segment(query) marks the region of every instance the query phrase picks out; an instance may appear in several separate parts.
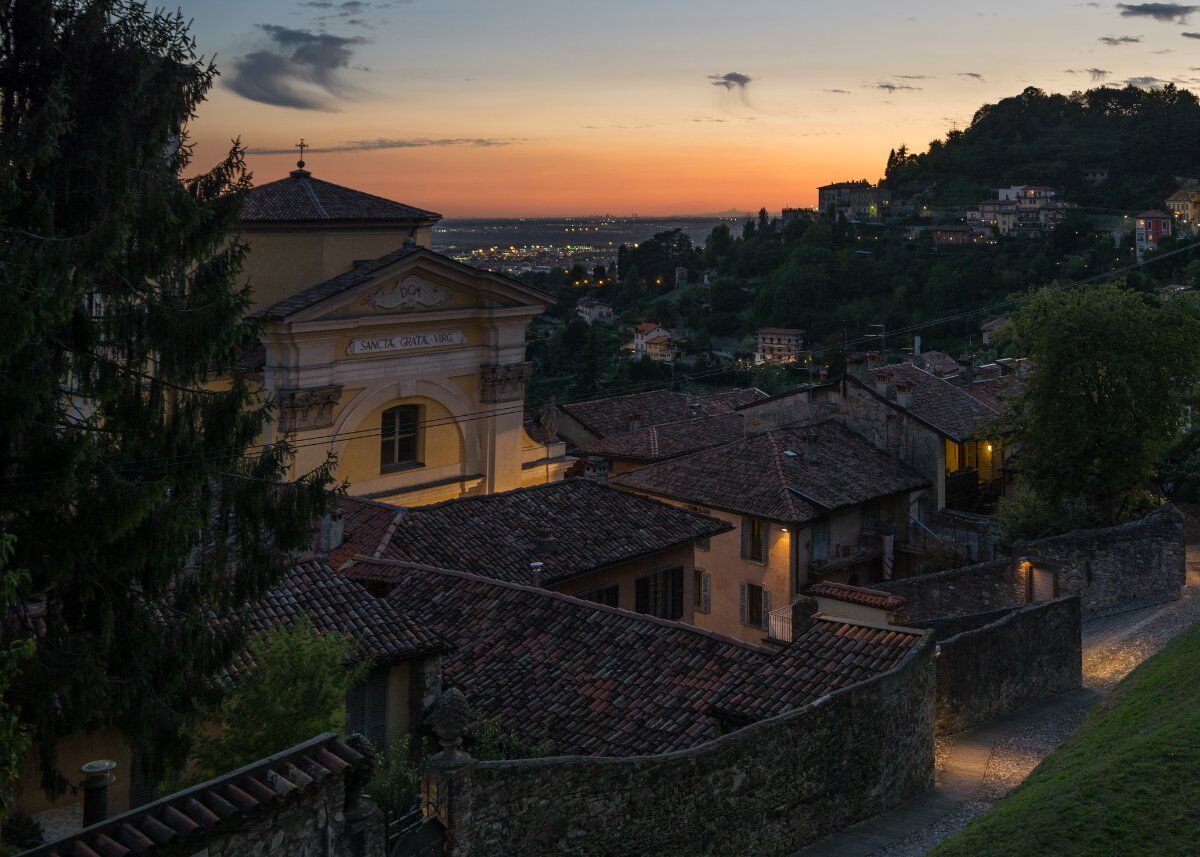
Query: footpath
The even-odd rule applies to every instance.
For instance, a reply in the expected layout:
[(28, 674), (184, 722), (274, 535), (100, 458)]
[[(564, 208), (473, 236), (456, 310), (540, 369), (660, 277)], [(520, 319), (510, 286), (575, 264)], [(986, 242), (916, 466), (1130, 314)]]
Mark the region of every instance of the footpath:
[(799, 851), (798, 857), (920, 857), (986, 810), (1015, 787), (1082, 722), (1089, 709), (1137, 665), (1163, 648), (1172, 638), (1200, 620), (1200, 546), (1188, 548), (1188, 583), (1178, 601), (1132, 609), (1083, 623), (1083, 687), (1016, 710), (951, 738), (939, 740), (936, 752), (936, 776), (934, 788), (891, 811), (866, 820)]

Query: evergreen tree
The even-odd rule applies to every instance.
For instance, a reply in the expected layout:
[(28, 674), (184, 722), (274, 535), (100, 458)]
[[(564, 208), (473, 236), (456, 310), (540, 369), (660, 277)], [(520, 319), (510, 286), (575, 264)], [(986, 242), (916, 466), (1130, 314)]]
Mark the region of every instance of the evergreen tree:
[[(50, 794), (65, 785), (55, 771), (55, 743), (66, 734), (112, 725), (166, 766), (184, 758), (196, 714), (213, 693), (211, 679), (243, 643), (236, 630), (219, 633), (208, 627), (211, 613), (231, 611), (259, 595), (283, 572), (289, 553), (310, 543), (313, 521), (327, 503), (327, 467), (292, 485), (279, 485), (291, 452), (285, 442), (262, 448), (259, 440), (270, 410), (238, 360), (258, 339), (255, 324), (244, 320), (251, 294), (238, 281), (245, 246), (230, 239), (249, 180), (238, 144), (211, 170), (192, 172), (186, 125), (214, 81), (215, 69), (198, 55), (183, 18), (122, 0), (6, 0), (0, 6), (0, 313), (6, 324), (0, 355), (0, 521), (16, 538), (13, 565), (29, 571), (29, 591), (42, 605), (37, 649), (13, 684), (10, 697), (28, 720)], [(24, 630), (9, 621), (5, 635)]]

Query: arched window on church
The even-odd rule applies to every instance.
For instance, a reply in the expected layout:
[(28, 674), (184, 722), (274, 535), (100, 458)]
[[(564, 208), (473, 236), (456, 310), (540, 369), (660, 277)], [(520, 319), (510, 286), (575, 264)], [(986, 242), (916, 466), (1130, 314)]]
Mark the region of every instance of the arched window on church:
[(422, 466), (420, 458), (420, 407), (416, 405), (401, 405), (386, 410), (382, 413), (380, 470), (385, 472)]

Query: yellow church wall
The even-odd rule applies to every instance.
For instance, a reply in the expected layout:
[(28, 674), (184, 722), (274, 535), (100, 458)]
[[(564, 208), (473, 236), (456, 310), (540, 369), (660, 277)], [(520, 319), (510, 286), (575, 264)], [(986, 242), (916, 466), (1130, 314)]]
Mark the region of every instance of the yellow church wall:
[(459, 465), (464, 459), (462, 436), (450, 410), (441, 403), (426, 397), (415, 396), (395, 399), (373, 410), (353, 431), (370, 436), (356, 437), (348, 442), (339, 460), (338, 478), (348, 480), (353, 484), (377, 479), (389, 475), (380, 470), (380, 437), (383, 411), (401, 405), (419, 405), (422, 425), (419, 444), (422, 466), (391, 472), (399, 477), (396, 484), (413, 484), (425, 481), (420, 472), (451, 465)]

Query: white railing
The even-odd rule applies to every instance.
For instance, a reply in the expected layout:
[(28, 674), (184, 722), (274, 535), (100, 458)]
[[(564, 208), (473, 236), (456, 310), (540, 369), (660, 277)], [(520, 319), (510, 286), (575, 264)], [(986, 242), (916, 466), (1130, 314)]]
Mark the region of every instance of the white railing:
[(769, 615), (769, 639), (776, 641), (788, 643), (792, 642), (792, 606), (788, 605), (771, 611)]

